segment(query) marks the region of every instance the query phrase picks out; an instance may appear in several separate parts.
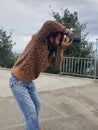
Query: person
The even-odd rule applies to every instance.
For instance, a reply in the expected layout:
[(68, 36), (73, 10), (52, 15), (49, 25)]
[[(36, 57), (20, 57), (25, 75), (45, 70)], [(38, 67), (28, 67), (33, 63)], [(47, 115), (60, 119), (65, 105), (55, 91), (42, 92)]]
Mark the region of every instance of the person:
[[(33, 35), (30, 41), (27, 45), (23, 52), (13, 66), (11, 70), (11, 76), (9, 80), (9, 86), (13, 94), (13, 95), (17, 102), (20, 108), (23, 113), (26, 123), (25, 130), (40, 130), (39, 121), (38, 121), (40, 109), (40, 101), (39, 97), (34, 81), (39, 76), (41, 72), (45, 70), (48, 66), (53, 64), (53, 66), (55, 70), (59, 70), (62, 62), (63, 56), (63, 52), (64, 48), (72, 43), (72, 40), (70, 43), (70, 39), (69, 37), (71, 33), (69, 29), (65, 27), (61, 24), (55, 21), (49, 20), (45, 22), (42, 27), (38, 32)], [(67, 34), (66, 39), (64, 39), (64, 34)]]

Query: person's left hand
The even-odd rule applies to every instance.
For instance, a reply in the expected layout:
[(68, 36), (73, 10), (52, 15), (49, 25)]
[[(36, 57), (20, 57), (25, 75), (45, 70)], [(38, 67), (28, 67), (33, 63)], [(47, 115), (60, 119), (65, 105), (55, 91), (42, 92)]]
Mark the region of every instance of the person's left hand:
[(63, 40), (62, 44), (62, 48), (66, 48), (65, 47), (70, 45), (73, 41), (72, 39), (71, 42), (69, 37), (65, 37), (67, 38)]

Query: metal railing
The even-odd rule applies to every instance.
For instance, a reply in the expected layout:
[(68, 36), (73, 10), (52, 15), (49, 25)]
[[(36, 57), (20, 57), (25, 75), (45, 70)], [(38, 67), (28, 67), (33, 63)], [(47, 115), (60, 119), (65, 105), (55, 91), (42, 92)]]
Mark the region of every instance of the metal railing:
[(62, 64), (61, 70), (61, 74), (74, 75), (86, 77), (90, 77), (97, 78), (95, 77), (96, 75), (96, 64), (95, 66), (96, 63), (95, 58), (87, 58), (73, 57), (64, 57)]

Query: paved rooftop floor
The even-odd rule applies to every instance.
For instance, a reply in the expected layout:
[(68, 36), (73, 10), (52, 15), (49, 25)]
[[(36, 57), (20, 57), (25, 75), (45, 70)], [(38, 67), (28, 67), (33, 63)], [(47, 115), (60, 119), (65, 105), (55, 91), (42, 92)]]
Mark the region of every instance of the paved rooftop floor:
[[(35, 80), (35, 83), (40, 97), (41, 103), (41, 108), (39, 121), (41, 126), (42, 130), (98, 130), (98, 80), (91, 79), (85, 78), (80, 78), (64, 76), (55, 75), (47, 74), (41, 74), (39, 78)], [(18, 107), (16, 102), (13, 97), (8, 85), (8, 80), (10, 76), (10, 71), (4, 70), (0, 70), (0, 130), (24, 130), (24, 126), (25, 124), (24, 119), (22, 113)]]

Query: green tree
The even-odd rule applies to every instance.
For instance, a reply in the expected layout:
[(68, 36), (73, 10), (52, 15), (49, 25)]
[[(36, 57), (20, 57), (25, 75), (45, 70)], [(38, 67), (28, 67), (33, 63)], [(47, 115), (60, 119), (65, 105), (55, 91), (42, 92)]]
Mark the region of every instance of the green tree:
[(59, 22), (68, 28), (72, 30), (72, 35), (75, 36), (80, 36), (81, 38), (81, 43), (74, 43), (64, 49), (64, 56), (75, 57), (91, 57), (92, 55), (92, 49), (93, 49), (91, 44), (89, 44), (87, 40), (86, 39), (86, 38), (88, 34), (88, 32), (85, 32), (86, 26), (88, 24), (84, 23), (86, 24), (81, 24), (79, 21), (78, 17), (78, 13), (76, 12), (72, 13), (67, 9), (63, 10), (63, 14), (62, 12), (63, 15), (61, 15), (57, 12), (54, 12), (53, 10), (52, 14), (54, 18), (57, 22)]
[(12, 67), (13, 63), (14, 65), (15, 60), (14, 55), (12, 51), (13, 45), (16, 43), (13, 43), (12, 38), (12, 34), (10, 33), (11, 34), (7, 34), (7, 32), (5, 30), (1, 29), (0, 30), (0, 65), (1, 67), (5, 67), (9, 68)]

